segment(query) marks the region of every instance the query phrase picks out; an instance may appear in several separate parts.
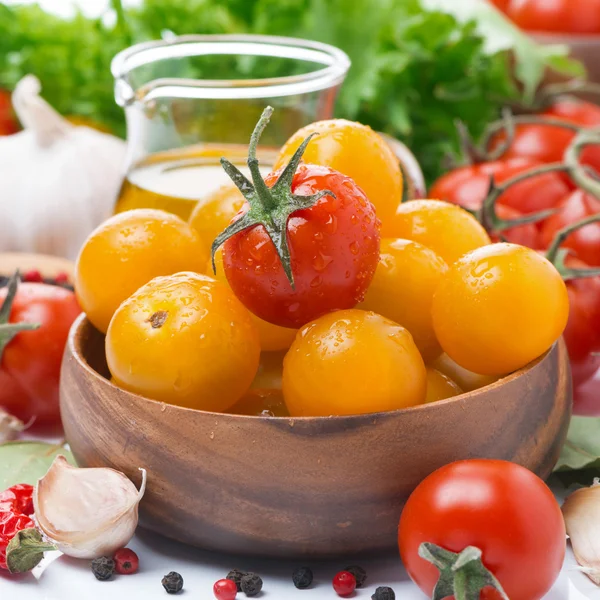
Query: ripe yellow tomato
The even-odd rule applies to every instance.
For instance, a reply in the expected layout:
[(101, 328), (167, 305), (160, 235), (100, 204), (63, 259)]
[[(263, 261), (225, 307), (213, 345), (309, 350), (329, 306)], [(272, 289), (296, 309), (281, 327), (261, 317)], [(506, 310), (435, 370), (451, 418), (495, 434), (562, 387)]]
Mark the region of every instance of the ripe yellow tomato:
[(106, 332), (112, 316), (121, 303), (139, 288), (156, 276), (167, 275), (186, 270), (202, 272), (208, 259), (208, 255), (195, 231), (182, 219), (165, 211), (149, 209), (138, 209), (121, 213), (111, 217), (90, 234), (80, 252), (75, 269), (75, 290), (80, 305), (94, 326), (102, 332)]
[(383, 239), (381, 243), (380, 260), (364, 301), (358, 307), (373, 311), (396, 322), (406, 328), (411, 334), (419, 350), (426, 361), (440, 355), (442, 350), (435, 336), (431, 315), (431, 307), (433, 295), (441, 277), (448, 269), (443, 259), (430, 249), (416, 242), (400, 239)]
[(402, 198), (402, 175), (397, 158), (385, 140), (369, 127), (358, 123), (340, 119), (312, 123), (297, 131), (284, 145), (276, 161), (274, 168), (276, 170), (286, 165), (305, 138), (314, 133), (318, 134), (310, 142), (303, 156), (303, 162), (327, 166), (350, 177), (360, 186), (376, 209), (377, 216), (382, 222), (382, 232), (385, 236), (387, 222), (393, 215)]
[(125, 389), (159, 401), (191, 408), (221, 412), (231, 407), (249, 388), (257, 370), (260, 352), (258, 333), (247, 311), (227, 286), (207, 276), (189, 272), (163, 277), (157, 277), (138, 290), (117, 309), (109, 326), (106, 338), (106, 354), (108, 367), (116, 384)]
[[(248, 311), (252, 318), (259, 333), (261, 344), (261, 348), (263, 352), (274, 352), (288, 349), (293, 341), (298, 330), (285, 327), (281, 327), (270, 323), (261, 319), (249, 311)], [(230, 287), (224, 271), (223, 262), (222, 248), (219, 248), (215, 255), (215, 259), (216, 271), (215, 278)], [(205, 270), (209, 275), (213, 276), (212, 263), (210, 259)]]
[(471, 391), (481, 388), (497, 381), (500, 377), (496, 376), (478, 374), (463, 368), (454, 361), (453, 361), (445, 352), (431, 362), (431, 367), (439, 371), (457, 383), (463, 391)]
[(398, 207), (387, 228), (383, 233), (385, 237), (394, 237), (412, 240), (422, 244), (432, 249), (450, 265), (467, 252), (491, 243), (490, 237), (478, 221), (464, 209), (456, 205), (436, 200), (416, 200), (403, 203)]
[(463, 391), (458, 384), (449, 377), (437, 369), (427, 366), (427, 389), (425, 402), (428, 403), (434, 402), (456, 396), (464, 392)]
[(554, 266), (534, 250), (513, 244), (501, 243), (477, 249), (460, 258), (442, 278), (433, 298), (432, 313), (435, 332), (444, 351), (459, 365), (478, 374), (503, 375), (521, 368), (545, 352), (561, 336), (567, 321), (569, 305), (565, 283)]
[(281, 389), (250, 389), (235, 405), (228, 410), (228, 413), (233, 414), (255, 416), (270, 416), (283, 417), (290, 416), (284, 401)]
[(350, 309), (327, 314), (301, 328), (284, 360), (283, 387), (285, 402), (292, 416), (314, 416), (347, 415), (394, 410), (423, 403), (426, 391), (426, 372), (424, 364), (410, 333), (399, 325), (375, 313), (356, 309)]
[(190, 216), (189, 223), (194, 230), (198, 233), (205, 247), (205, 251), (209, 256), (213, 241), (229, 224), (242, 207), (245, 200), (235, 185), (231, 184), (222, 186), (211, 194), (199, 200)]

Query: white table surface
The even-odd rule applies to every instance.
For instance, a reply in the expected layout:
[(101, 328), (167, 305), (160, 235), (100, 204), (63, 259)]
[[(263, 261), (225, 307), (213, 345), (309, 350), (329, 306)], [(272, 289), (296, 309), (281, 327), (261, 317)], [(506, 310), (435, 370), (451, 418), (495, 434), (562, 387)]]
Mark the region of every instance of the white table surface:
[[(136, 575), (116, 577), (108, 582), (97, 582), (91, 572), (87, 561), (75, 560), (53, 552), (30, 574), (15, 577), (4, 573), (0, 574), (0, 600), (149, 600), (181, 597), (185, 599), (209, 600), (213, 598), (212, 587), (215, 581), (225, 576), (230, 569), (254, 570), (264, 578), (264, 588), (259, 598), (271, 600), (333, 600), (338, 598), (331, 586), (331, 580), (336, 571), (347, 566), (348, 560), (309, 563), (315, 574), (314, 587), (308, 590), (298, 590), (292, 585), (291, 574), (296, 567), (301, 566), (300, 562), (255, 560), (201, 551), (145, 531), (140, 530), (129, 546), (137, 552), (140, 558), (140, 570)], [(384, 557), (359, 559), (350, 561), (363, 566), (368, 572), (367, 588), (356, 591), (353, 599), (368, 600), (378, 585), (389, 585), (395, 589), (397, 600), (427, 600), (425, 596), (410, 582), (396, 553)], [(562, 573), (551, 591), (543, 600), (600, 600), (600, 588), (596, 588), (584, 575), (575, 570), (576, 564), (569, 550)], [(161, 577), (171, 570), (179, 572), (184, 577), (184, 592), (178, 596), (168, 596), (160, 585)], [(241, 600), (247, 597), (241, 593), (236, 597)]]

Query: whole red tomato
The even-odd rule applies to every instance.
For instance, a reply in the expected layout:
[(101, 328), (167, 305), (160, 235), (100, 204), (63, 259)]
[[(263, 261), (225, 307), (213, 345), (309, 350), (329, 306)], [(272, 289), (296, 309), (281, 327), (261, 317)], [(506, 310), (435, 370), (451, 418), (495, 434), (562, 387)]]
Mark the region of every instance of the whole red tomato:
[[(489, 191), (491, 176), (498, 185), (518, 175), (540, 167), (543, 163), (534, 159), (522, 157), (515, 157), (465, 166), (455, 169), (439, 178), (430, 189), (429, 197), (451, 202), (469, 208), (479, 208)], [(559, 204), (569, 194), (569, 188), (557, 173), (548, 173), (532, 177), (509, 187), (498, 199), (499, 203), (527, 214), (553, 208)]]
[(374, 208), (362, 190), (348, 177), (327, 167), (307, 164), (297, 165), (309, 139), (301, 146), (288, 166), (262, 180), (254, 156), (256, 142), (270, 115), (267, 109), (252, 136), (249, 164), (253, 170), (253, 185), (247, 182), (239, 187), (248, 201), (233, 222), (213, 243), (213, 252), (223, 241), (223, 260), (225, 273), (234, 292), (249, 310), (264, 320), (284, 327), (297, 328), (318, 317), (333, 310), (351, 308), (361, 301), (372, 278), (379, 260), (380, 224)]
[[(551, 587), (560, 573), (566, 549), (565, 528), (560, 509), (552, 493), (541, 479), (523, 467), (509, 462), (497, 460), (466, 460), (444, 466), (425, 479), (411, 495), (402, 513), (399, 529), (399, 547), (402, 560), (412, 580), (430, 597), (440, 575), (439, 569), (419, 555), (420, 545), (427, 542), (453, 553), (460, 553), (468, 547), (478, 548), (482, 553), (481, 562), (497, 578), (510, 600), (540, 600)], [(483, 600), (500, 600), (500, 594), (491, 587), (485, 587), (479, 597)]]
[(600, 33), (600, 0), (512, 0), (504, 9), (509, 17), (521, 28), (530, 31), (578, 34), (591, 34)]
[[(527, 157), (544, 163), (557, 162), (562, 162), (565, 151), (575, 136), (575, 132), (561, 127), (543, 124), (521, 125), (516, 127), (514, 140), (502, 158), (521, 157)], [(569, 98), (555, 101), (552, 105), (540, 114), (541, 117), (547, 117), (586, 127), (594, 127), (600, 125), (600, 106), (579, 100)], [(582, 164), (589, 165), (600, 173), (600, 146), (588, 146), (583, 151), (581, 157)], [(495, 137), (492, 146), (493, 148), (505, 137), (503, 133)], [(565, 174), (564, 180), (569, 181)]]
[[(35, 323), (40, 325), (38, 329), (18, 332), (4, 347), (1, 355), (0, 370), (0, 406), (25, 422), (34, 419), (34, 425), (59, 423), (59, 380), (62, 357), (70, 326), (81, 311), (73, 293), (66, 289), (41, 283), (20, 283), (10, 309), (8, 323)], [(8, 287), (0, 289), (0, 302), (6, 302)], [(0, 318), (0, 343), (7, 329)]]
[[(541, 226), (540, 239), (542, 247), (546, 247), (550, 245), (557, 232), (564, 227), (595, 214), (600, 214), (600, 200), (581, 190), (576, 190), (569, 195), (560, 206), (560, 211), (546, 219)], [(570, 248), (575, 255), (584, 262), (591, 266), (600, 266), (600, 222), (595, 222), (576, 230), (566, 238), (561, 247)]]

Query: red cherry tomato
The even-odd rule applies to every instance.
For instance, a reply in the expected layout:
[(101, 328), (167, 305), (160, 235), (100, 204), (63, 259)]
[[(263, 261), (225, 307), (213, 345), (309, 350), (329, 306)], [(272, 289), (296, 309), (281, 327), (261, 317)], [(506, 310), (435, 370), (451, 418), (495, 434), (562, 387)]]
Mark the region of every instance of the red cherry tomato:
[(7, 90), (0, 89), (0, 136), (3, 136), (13, 134), (19, 131), (19, 124), (17, 120), (12, 106), (11, 95)]
[[(511, 600), (540, 600), (551, 587), (561, 571), (566, 548), (565, 527), (560, 509), (552, 493), (541, 479), (523, 467), (510, 462), (495, 460), (466, 460), (446, 465), (425, 479), (410, 496), (401, 516), (399, 530), (399, 548), (404, 565), (413, 580), (429, 598), (439, 577), (438, 569), (418, 555), (420, 545), (426, 541), (454, 553), (459, 553), (471, 545), (482, 550), (482, 563), (498, 580)], [(486, 587), (479, 597), (483, 600), (499, 600), (500, 596), (494, 589)]]
[[(541, 226), (540, 239), (541, 247), (548, 247), (558, 231), (567, 225), (580, 221), (585, 218), (600, 213), (600, 200), (580, 190), (576, 190), (570, 194), (560, 206), (560, 211), (546, 219)], [(578, 229), (569, 235), (561, 246), (572, 250), (576, 257), (591, 266), (600, 266), (600, 222), (595, 222)]]
[(355, 591), (357, 584), (355, 576), (351, 573), (347, 571), (342, 571), (336, 574), (332, 582), (333, 587), (338, 596), (345, 597), (349, 596)]
[(235, 582), (231, 580), (227, 579), (221, 579), (216, 582), (213, 587), (213, 591), (214, 595), (217, 600), (235, 600), (237, 593), (237, 586)]
[(600, 355), (593, 354), (589, 354), (582, 359), (578, 361), (571, 359), (570, 362), (574, 389), (576, 390), (595, 376), (600, 369)]
[[(514, 140), (507, 152), (503, 155), (504, 159), (514, 157), (526, 157), (545, 163), (562, 161), (566, 149), (574, 137), (575, 133), (564, 128), (539, 124), (541, 125), (520, 125), (516, 127)], [(548, 117), (586, 127), (594, 127), (600, 125), (600, 106), (579, 100), (573, 99), (557, 100), (539, 116)], [(600, 146), (588, 146), (582, 151), (581, 160), (582, 164), (590, 165), (600, 173)], [(495, 137), (492, 147), (505, 137), (503, 133)], [(569, 181), (565, 174), (564, 179)]]
[[(312, 195), (324, 190), (333, 191), (335, 198), (325, 195), (312, 207), (294, 212), (287, 222), (287, 232), (295, 290), (291, 287), (275, 247), (263, 226), (257, 225), (236, 234), (225, 242), (223, 249), (224, 271), (234, 292), (247, 308), (264, 320), (285, 327), (297, 328), (318, 317), (333, 310), (351, 308), (361, 301), (372, 278), (379, 260), (379, 223), (373, 206), (359, 187), (348, 177), (327, 167), (314, 165), (301, 165), (292, 180), (292, 193), (302, 196)], [(280, 172), (269, 174), (265, 180), (268, 187), (274, 186)], [(238, 218), (249, 209), (246, 203)]]
[[(37, 283), (25, 283), (19, 285), (10, 313), (9, 322), (14, 323), (24, 322), (41, 324), (37, 330), (20, 332), (5, 346), (0, 363), (0, 382), (6, 385), (0, 385), (0, 406), (24, 421), (35, 419), (35, 425), (59, 422), (59, 377), (63, 353), (70, 327), (81, 311), (73, 292), (60, 287)], [(5, 300), (7, 292), (7, 287), (0, 289), (0, 304)]]
[[(530, 158), (514, 157), (457, 168), (439, 178), (430, 189), (429, 197), (456, 203), (467, 208), (475, 209), (480, 207), (489, 190), (490, 176), (499, 184), (520, 174), (542, 166), (542, 162)], [(556, 207), (569, 194), (569, 188), (557, 173), (547, 173), (530, 178), (512, 186), (498, 198), (498, 202), (526, 214)]]
[(530, 31), (581, 34), (593, 34), (600, 33), (600, 0), (512, 0), (504, 9), (509, 17), (521, 28)]

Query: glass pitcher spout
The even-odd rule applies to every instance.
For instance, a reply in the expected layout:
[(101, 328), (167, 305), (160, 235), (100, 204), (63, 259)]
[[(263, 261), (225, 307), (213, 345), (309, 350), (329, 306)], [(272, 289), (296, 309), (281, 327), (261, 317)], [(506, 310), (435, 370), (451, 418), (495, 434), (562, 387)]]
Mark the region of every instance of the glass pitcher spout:
[(115, 80), (115, 100), (126, 112), (128, 146), (127, 175), (116, 207), (117, 211), (140, 207), (155, 207), (169, 210), (187, 218), (197, 201), (229, 181), (217, 162), (222, 155), (238, 166), (244, 165), (250, 134), (264, 107), (269, 104), (276, 108), (272, 123), (259, 150), (261, 165), (266, 171), (272, 165), (274, 152), (298, 129), (311, 122), (332, 117), (336, 96), (350, 65), (347, 55), (339, 49), (322, 43), (290, 38), (253, 35), (188, 35), (136, 45), (118, 54), (113, 60), (112, 69)]

